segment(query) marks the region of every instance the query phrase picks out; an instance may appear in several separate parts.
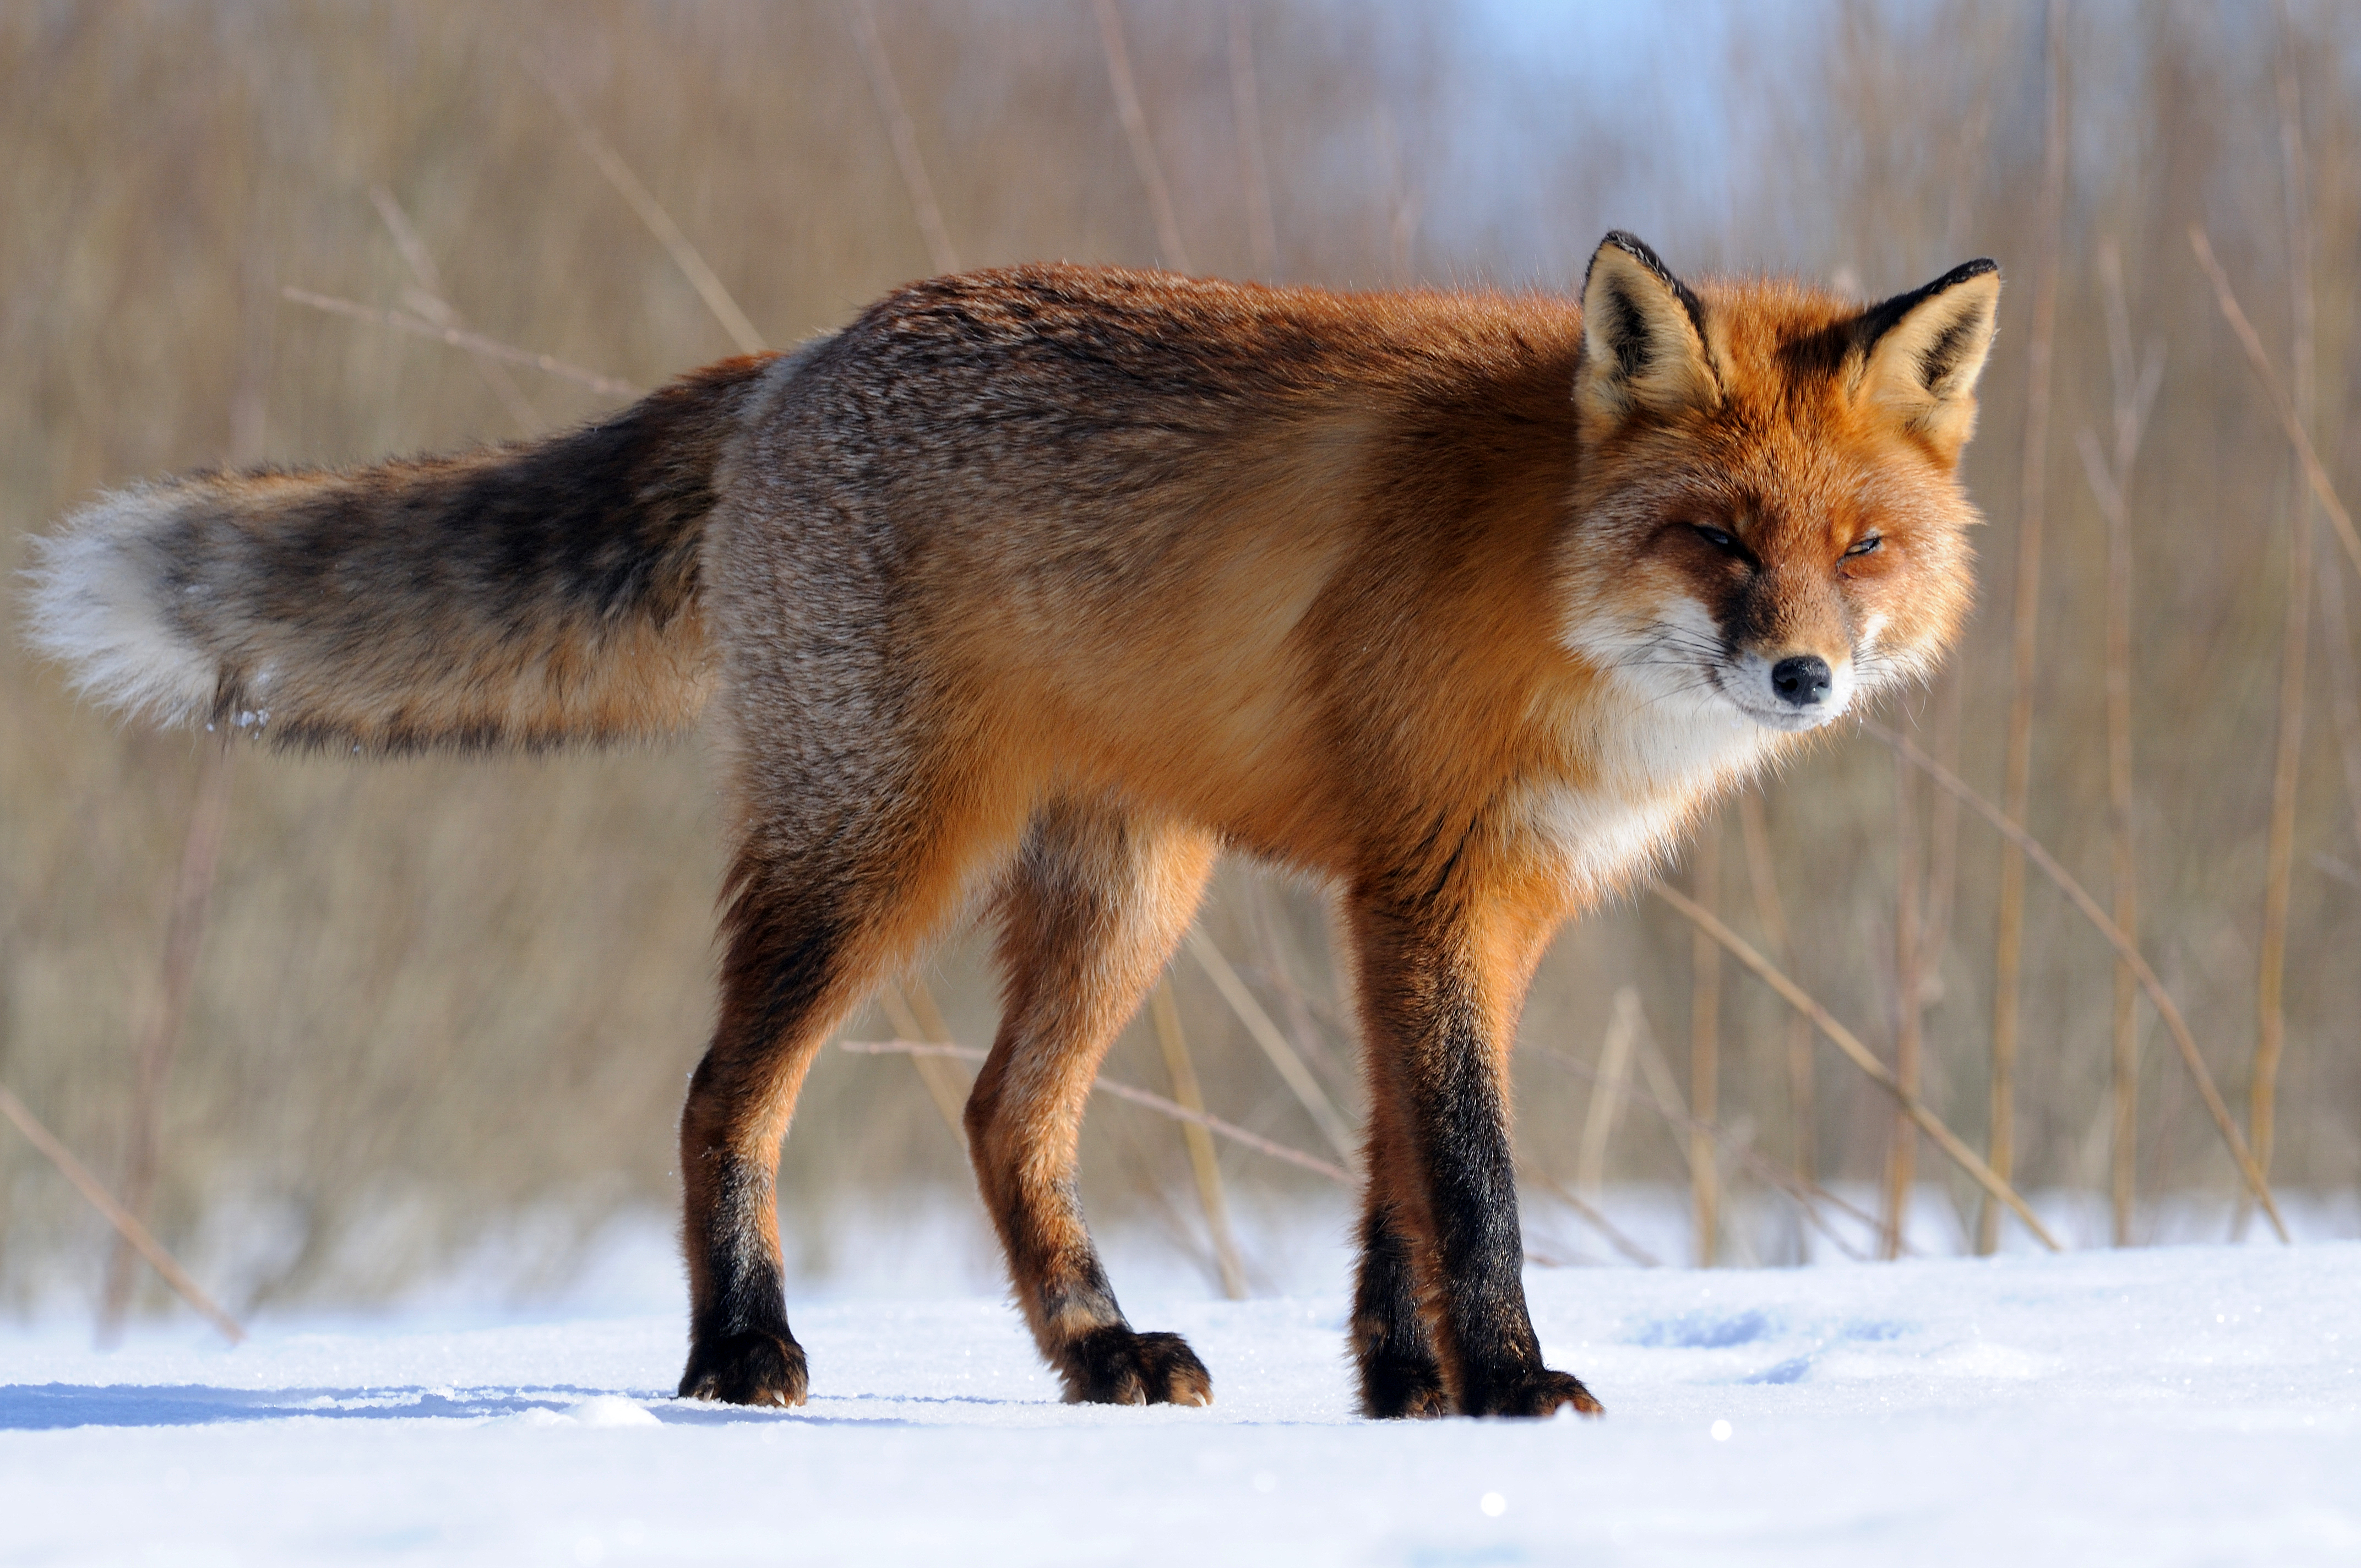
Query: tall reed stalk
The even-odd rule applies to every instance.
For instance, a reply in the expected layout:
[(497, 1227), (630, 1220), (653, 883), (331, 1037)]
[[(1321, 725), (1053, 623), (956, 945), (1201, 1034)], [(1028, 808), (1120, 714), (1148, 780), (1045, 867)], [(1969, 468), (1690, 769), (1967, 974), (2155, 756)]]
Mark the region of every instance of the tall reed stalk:
[(1627, 985), (1618, 988), (1611, 1000), (1609, 1021), (1603, 1036), (1576, 1156), (1576, 1188), (1594, 1199), (1603, 1192), (1608, 1153), (1645, 1021), (1638, 991)]
[[(1923, 959), (1920, 929), (1919, 847), (1913, 797), (1917, 779), (1898, 752), (1894, 759), (1894, 839), (1895, 1079), (1905, 1094), (1915, 1097), (1920, 1092), (1923, 1001), (1920, 965)], [(1900, 1256), (1907, 1232), (1910, 1200), (1916, 1182), (1916, 1128), (1906, 1113), (1897, 1108), (1892, 1125), (1883, 1223), (1883, 1255), (1889, 1260)]]
[[(2138, 940), (2138, 896), (2134, 819), (2135, 795), (2131, 694), (2134, 541), (2129, 497), (2134, 466), (2148, 411), (2160, 386), (2165, 355), (2160, 339), (2151, 344), (2144, 365), (2136, 367), (2118, 248), (2111, 241), (2099, 247), (2098, 267), (2113, 372), (2114, 439), (2111, 454), (2087, 428), (2079, 433), (2079, 448), (2106, 532), (2105, 689), (2114, 920), (2135, 947)], [(2114, 1246), (2131, 1245), (2136, 1184), (2138, 977), (2120, 955), (2115, 961), (2110, 1075), (2111, 1236)]]
[[(381, 184), (371, 187), (369, 197), (416, 284), (403, 297), (421, 317), (437, 326), (466, 331), (467, 320), (448, 298), (448, 291), (434, 257), (405, 210), (389, 188)], [(529, 437), (542, 433), (547, 422), (510, 374), (502, 356), (477, 348), (469, 356), (483, 381), (501, 402), (522, 434)]]
[(1227, 8), (1228, 65), (1234, 123), (1238, 142), (1250, 247), (1257, 276), (1268, 281), (1276, 278), (1279, 264), (1275, 218), (1265, 156), (1260, 90), (1256, 68), (1252, 25), (1244, 0), (1230, 0)]
[(919, 147), (915, 125), (906, 108), (884, 45), (876, 28), (869, 0), (847, 0), (846, 11), (881, 117), (884, 120), (900, 177), (935, 271), (945, 274), (960, 271), (960, 256), (950, 237)]
[[(2062, 214), (2067, 171), (2067, 94), (2063, 0), (2048, 0), (2046, 27), (2047, 109), (2044, 136), (2044, 171), (2037, 215), (2032, 320), (2026, 348), (2026, 388), (2011, 620), (2010, 696), (2002, 808), (2012, 820), (2024, 821), (2030, 796), (2043, 539), (2047, 496), (2047, 451)], [(1989, 1162), (2004, 1180), (2011, 1177), (2015, 1164), (2015, 1085), (2022, 973), (2025, 860), (2013, 843), (2002, 845), (1996, 939), (1990, 1084)], [(1989, 1201), (1979, 1212), (1976, 1251), (1988, 1255), (1998, 1248), (2001, 1214)]]
[[(1797, 964), (1770, 849), (1770, 834), (1759, 790), (1749, 790), (1739, 795), (1738, 811), (1752, 899), (1773, 961), (1792, 974)], [(1784, 1041), (1789, 1131), (1794, 1168), (1801, 1179), (1817, 1186), (1818, 1180), (1817, 1092), (1812, 1053), (1812, 1029), (1808, 1019), (1791, 1012), (1787, 1017)]]
[(2319, 575), (2316, 585), (2329, 676), (2332, 718), (2337, 740), (2353, 846), (2361, 850), (2361, 668), (2356, 668), (2352, 625), (2347, 614), (2344, 574), (2333, 568)]
[[(1201, 1122), (1186, 1121), (1181, 1125), (1223, 1290), (1230, 1300), (1245, 1299), (1247, 1291), (1244, 1268), (1231, 1223), (1228, 1205), (1211, 1133)], [(1206, 1109), (1195, 1067), (1186, 1038), (1170, 976), (1160, 979), (1151, 994), (1150, 1009), (1155, 1030), (1172, 1084), (1175, 1102), (1202, 1115)]]
[(1155, 147), (1133, 73), (1125, 30), (1115, 0), (1093, 0), (1103, 47), (1110, 88), (1153, 219), (1164, 266), (1183, 273), (1192, 270), (1164, 170)]
[[(213, 897), (233, 781), (232, 752), (225, 738), (202, 749), (195, 801), (192, 809), (170, 905), (157, 988), (138, 1042), (121, 1197), (122, 1208), (137, 1226), (145, 1227), (155, 1195), (161, 1164), (161, 1124), (165, 1090), (184, 1028)], [(106, 1266), (96, 1334), (102, 1345), (118, 1342), (130, 1303), (141, 1252), (136, 1230), (121, 1224)]]
[[(2257, 1041), (2250, 1075), (2248, 1139), (2259, 1168), (2268, 1175), (2275, 1140), (2278, 1085), (2285, 1036), (2284, 983), (2297, 800), (2304, 727), (2316, 508), (2301, 459), (2296, 457), (2290, 492), (2289, 555), (2257, 985)], [(2283, 203), (2290, 307), (2290, 397), (2294, 422), (2308, 432), (2315, 421), (2314, 332), (2311, 223), (2298, 87), (2283, 15), (2282, 47), (2277, 79)], [(2234, 1230), (2242, 1236), (2251, 1216), (2250, 1206), (2241, 1202)]]
[[(1707, 930), (1700, 927), (1692, 934), (1690, 1021), (1690, 1075), (1689, 1109), (1697, 1123), (1690, 1131), (1688, 1158), (1692, 1187), (1695, 1255), (1700, 1267), (1715, 1266), (1720, 1227), (1720, 1196), (1714, 1142), (1707, 1128), (1718, 1120), (1719, 1093), (1720, 948)], [(1699, 907), (1715, 911), (1719, 900), (1720, 823), (1715, 818), (1700, 828), (1692, 857), (1691, 892)]]
[(9, 1121), (115, 1229), (123, 1242), (147, 1261), (181, 1298), (214, 1325), (233, 1345), (247, 1338), (246, 1330), (205, 1291), (154, 1237), (143, 1223), (105, 1190), (95, 1177), (5, 1084), (0, 1084), (0, 1118)]

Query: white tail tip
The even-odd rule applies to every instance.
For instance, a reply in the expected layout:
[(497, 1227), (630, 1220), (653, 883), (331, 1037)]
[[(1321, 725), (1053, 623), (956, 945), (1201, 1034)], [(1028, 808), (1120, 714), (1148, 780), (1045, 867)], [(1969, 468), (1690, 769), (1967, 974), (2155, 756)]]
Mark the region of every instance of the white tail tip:
[(68, 667), (74, 690), (111, 709), (171, 725), (198, 722), (212, 707), (218, 679), (214, 661), (173, 625), (165, 602), (170, 590), (157, 535), (172, 518), (177, 499), (169, 486), (139, 485), (107, 493), (69, 516), (56, 532), (34, 541), (26, 638), (35, 650)]

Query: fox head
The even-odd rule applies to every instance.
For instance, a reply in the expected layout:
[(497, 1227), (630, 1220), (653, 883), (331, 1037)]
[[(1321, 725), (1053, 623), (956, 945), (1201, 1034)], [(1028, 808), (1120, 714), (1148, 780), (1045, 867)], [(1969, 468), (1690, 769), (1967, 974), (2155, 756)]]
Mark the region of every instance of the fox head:
[(1977, 520), (1955, 471), (1975, 421), (1974, 388), (1993, 339), (2000, 280), (1993, 261), (1974, 260), (1911, 292), (1869, 306), (1788, 283), (1750, 282), (1688, 287), (1640, 240), (1619, 231), (1599, 246), (1585, 280), (1575, 402), (1581, 445), (1577, 526), (1569, 541), (1567, 645), (1613, 680), (1636, 687), (1664, 718), (1686, 708), (1787, 732), (1821, 727), (1880, 688), (1930, 671), (1953, 636), (1971, 596), (1966, 529)]

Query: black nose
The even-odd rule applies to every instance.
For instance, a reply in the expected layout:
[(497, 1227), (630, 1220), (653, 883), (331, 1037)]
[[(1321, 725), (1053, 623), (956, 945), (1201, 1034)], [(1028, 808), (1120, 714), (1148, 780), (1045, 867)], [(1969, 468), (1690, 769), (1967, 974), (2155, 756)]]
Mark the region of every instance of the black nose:
[(1786, 657), (1778, 662), (1771, 671), (1771, 682), (1778, 696), (1786, 703), (1801, 707), (1813, 707), (1827, 700), (1832, 690), (1831, 669), (1823, 658), (1809, 655)]

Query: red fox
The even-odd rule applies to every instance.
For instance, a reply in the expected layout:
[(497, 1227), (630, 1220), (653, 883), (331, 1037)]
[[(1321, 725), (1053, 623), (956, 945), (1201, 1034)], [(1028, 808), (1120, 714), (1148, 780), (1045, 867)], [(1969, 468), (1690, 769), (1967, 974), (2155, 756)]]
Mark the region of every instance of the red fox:
[(676, 733), (718, 696), (731, 821), (718, 1020), (679, 1125), (692, 1311), (682, 1396), (792, 1407), (808, 1384), (784, 1304), (774, 1174), (800, 1082), (829, 1036), (965, 913), (996, 921), (1005, 1012), (964, 1113), (973, 1166), (1028, 1325), (1072, 1401), (1206, 1403), (1212, 1380), (1185, 1341), (1127, 1322), (1085, 1230), (1074, 1177), (1078, 1126), (1098, 1064), (1188, 927), (1217, 851), (1234, 850), (1334, 886), (1362, 1028), (1369, 1122), (1351, 1346), (1371, 1417), (1598, 1412), (1582, 1381), (1544, 1365), (1524, 1300), (1505, 1066), (1529, 977), (1557, 926), (1649, 873), (1706, 804), (1860, 702), (1934, 665), (1971, 600), (1970, 504), (1955, 475), (1996, 318), (1998, 269), (1980, 260), (1876, 306), (1763, 280), (1686, 286), (1641, 241), (1611, 233), (1591, 259), (1578, 301), (1457, 293), (1342, 294), (1072, 266), (1023, 266), (910, 284), (796, 352), (722, 361), (588, 427), (539, 442), (356, 470), (203, 473), (116, 490), (71, 515), (36, 556), (31, 635), (101, 701), (156, 718), (349, 752), (533, 748)]

